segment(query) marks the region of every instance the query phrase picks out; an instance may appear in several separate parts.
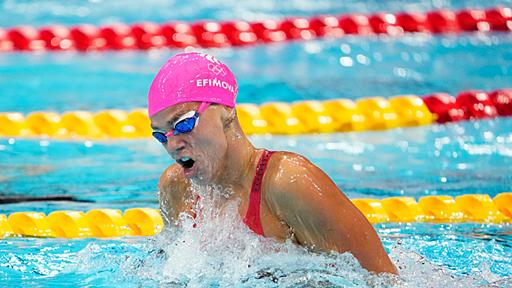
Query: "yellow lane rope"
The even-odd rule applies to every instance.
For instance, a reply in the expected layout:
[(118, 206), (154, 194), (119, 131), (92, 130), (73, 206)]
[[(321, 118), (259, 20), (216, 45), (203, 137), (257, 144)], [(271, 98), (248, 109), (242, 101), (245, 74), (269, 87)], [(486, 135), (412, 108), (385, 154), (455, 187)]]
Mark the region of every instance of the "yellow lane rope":
[[(154, 235), (160, 232), (164, 225), (159, 210), (151, 208), (133, 208), (127, 210), (123, 213), (116, 209), (94, 209), (85, 213), (81, 211), (53, 211), (47, 217), (44, 213), (36, 212), (16, 212), (9, 215), (0, 214), (0, 237), (18, 236), (76, 238), (97, 237), (146, 236)], [(392, 197), (379, 200), (375, 199), (353, 199), (352, 201), (372, 224), (387, 222), (423, 222), (446, 223), (469, 222), (498, 223), (512, 223), (512, 191), (499, 194), (493, 198), (485, 194), (470, 194), (458, 196), (454, 198), (450, 196), (424, 196), (417, 201), (411, 197)]]
[[(435, 116), (429, 110), (420, 97), (413, 95), (403, 95), (387, 99), (380, 97), (363, 98), (356, 101), (345, 99), (339, 99), (324, 101), (301, 101), (290, 104), (282, 102), (271, 102), (258, 106), (254, 104), (238, 104), (237, 113), (243, 129), (247, 134), (262, 134), (266, 133), (281, 134), (325, 133), (370, 130), (379, 130), (410, 126), (428, 125), (435, 121)], [(71, 111), (60, 114), (46, 111), (29, 113), (27, 116), (17, 112), (8, 112), (0, 113), (0, 137), (48, 137), (60, 139), (78, 138), (97, 139), (120, 138), (142, 138), (151, 136), (150, 124), (146, 109), (141, 108), (130, 111), (114, 110), (105, 110), (94, 113), (87, 111)]]

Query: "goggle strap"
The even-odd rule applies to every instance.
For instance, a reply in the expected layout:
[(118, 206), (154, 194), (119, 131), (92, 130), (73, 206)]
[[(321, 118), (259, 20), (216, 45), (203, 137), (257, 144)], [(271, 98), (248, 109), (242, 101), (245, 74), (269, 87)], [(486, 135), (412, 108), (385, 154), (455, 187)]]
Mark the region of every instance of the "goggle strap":
[(197, 113), (201, 114), (202, 113), (206, 110), (211, 103), (209, 102), (202, 102), (197, 111)]

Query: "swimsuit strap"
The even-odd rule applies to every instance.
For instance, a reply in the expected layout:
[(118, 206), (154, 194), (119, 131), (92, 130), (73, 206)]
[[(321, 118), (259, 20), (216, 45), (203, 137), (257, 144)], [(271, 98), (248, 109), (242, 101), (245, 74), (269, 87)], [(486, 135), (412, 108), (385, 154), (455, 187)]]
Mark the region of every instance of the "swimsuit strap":
[(268, 161), (274, 152), (275, 151), (271, 151), (263, 150), (262, 156), (260, 157), (253, 180), (250, 195), (249, 204), (246, 215), (243, 221), (249, 228), (259, 235), (263, 235), (263, 228), (261, 223), (260, 214), (261, 195), (262, 183), (263, 177), (267, 167)]

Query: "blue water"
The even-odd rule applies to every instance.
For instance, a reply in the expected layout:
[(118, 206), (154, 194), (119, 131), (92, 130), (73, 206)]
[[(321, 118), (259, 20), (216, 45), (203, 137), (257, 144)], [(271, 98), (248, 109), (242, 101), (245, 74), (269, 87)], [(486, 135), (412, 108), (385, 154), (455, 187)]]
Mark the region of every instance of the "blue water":
[(0, 26), (9, 27), (20, 25), (40, 25), (57, 24), (74, 25), (84, 23), (102, 24), (119, 23), (133, 23), (145, 21), (162, 22), (177, 20), (194, 22), (199, 19), (222, 20), (242, 19), (248, 21), (289, 16), (307, 16), (323, 14), (360, 13), (370, 13), (384, 11), (394, 12), (399, 11), (427, 11), (444, 8), (449, 9), (459, 9), (468, 7), (479, 8), (493, 7), (499, 5), (510, 6), (511, 0), (489, 0), (485, 1), (469, 0), (436, 0), (426, 1), (388, 0), (384, 1), (374, 0), (363, 1), (353, 0), (340, 1), (328, 0), (311, 1), (303, 0), (278, 1), (270, 0), (252, 0), (242, 1), (228, 0), (224, 1), (206, 0), (187, 1), (186, 4), (179, 1), (146, 0), (143, 5), (137, 1), (109, 0), (90, 0), (86, 1), (72, 0), (64, 2), (55, 0), (43, 0), (39, 1), (27, 0), (1, 0), (0, 5), (1, 11), (5, 13), (0, 20)]
[[(373, 197), (378, 198), (405, 195), (417, 197), (442, 194), (454, 196), (471, 193), (483, 193), (492, 195), (512, 189), (512, 118), (502, 118), (494, 120), (391, 130), (389, 131), (297, 136), (254, 136), (250, 138), (257, 147), (266, 147), (273, 150), (290, 150), (305, 155), (328, 173), (340, 188), (352, 198)], [(164, 154), (161, 145), (149, 140), (102, 142), (76, 142), (20, 140), (1, 139), (0, 143), (2, 176), (0, 193), (12, 195), (35, 195), (68, 194), (80, 199), (96, 202), (85, 204), (40, 204), (3, 205), (2, 209), (9, 212), (33, 209), (44, 212), (70, 207), (78, 209), (86, 209), (92, 207), (114, 207), (123, 209), (143, 205), (156, 206), (156, 185), (160, 173), (174, 161)]]
[[(159, 253), (161, 246), (157, 243), (163, 239), (159, 237), (152, 241), (147, 238), (129, 238), (114, 240), (23, 239), (0, 240), (0, 275), (4, 287), (44, 287), (67, 286), (62, 283), (71, 283), (84, 287), (161, 287), (165, 285), (178, 288), (175, 277), (163, 277), (166, 265), (181, 265), (180, 260), (166, 262)], [(376, 226), (386, 248), (393, 249), (392, 256), (404, 277), (417, 286), (409, 287), (475, 287), (490, 280), (499, 279), (499, 275), (510, 275), (512, 247), (506, 244), (512, 242), (512, 237), (501, 227), (474, 224), (444, 225), (418, 224), (407, 226), (392, 224)], [(326, 264), (313, 258), (303, 258), (295, 259), (289, 256), (277, 255), (274, 260), (286, 262), (285, 264), (262, 259), (267, 255), (255, 255), (253, 262), (260, 264), (264, 271), (271, 271), (275, 278), (267, 277), (258, 277), (260, 271), (251, 271), (240, 278), (237, 287), (303, 287), (305, 282), (315, 287), (358, 287), (345, 283), (339, 286), (339, 279), (323, 266), (317, 266), (307, 274), (308, 262), (300, 263), (299, 260), (308, 260), (312, 264)], [(202, 285), (188, 287), (218, 287), (218, 284), (235, 275), (235, 271), (219, 268), (220, 272), (207, 275), (196, 275), (204, 278)], [(190, 269), (194, 269), (200, 260), (197, 254), (187, 259)], [(438, 266), (457, 272), (458, 276), (450, 276), (440, 272)], [(320, 279), (332, 285), (326, 286), (319, 285)], [(502, 281), (508, 285), (494, 287), (510, 287), (510, 281)], [(182, 283), (193, 282), (183, 278)], [(176, 267), (178, 271), (188, 267)], [(328, 259), (327, 263), (332, 263), (333, 259)], [(308, 279), (303, 279), (304, 275), (308, 275)], [(426, 256), (423, 260), (420, 254)]]
[[(435, 92), (447, 92), (455, 95), (462, 90), (475, 89), (489, 90), (511, 86), (512, 70), (512, 34), (495, 33), (482, 35), (472, 34), (459, 37), (435, 37), (419, 35), (398, 38), (380, 37), (360, 38), (354, 37), (251, 47), (239, 49), (208, 50), (226, 62), (236, 74), (239, 85), (238, 102), (262, 103), (268, 101), (293, 101), (307, 99), (357, 98), (377, 95), (386, 97), (403, 94), (423, 95)], [(96, 110), (115, 108), (126, 109), (145, 106), (148, 87), (161, 64), (178, 51), (163, 50), (149, 53), (141, 52), (102, 53), (82, 54), (78, 53), (12, 54), (0, 56), (0, 95), (9, 96), (0, 98), (0, 111), (32, 111), (48, 109), (58, 111), (77, 109)], [(341, 57), (351, 59), (353, 66), (343, 66), (340, 62)]]
[[(368, 276), (343, 255), (322, 256), (285, 245), (265, 242), (236, 227), (229, 219), (212, 219), (223, 225), (205, 225), (200, 229), (181, 234), (169, 232), (154, 238), (92, 239), (76, 240), (54, 239), (0, 239), (0, 287), (22, 286), (53, 287), (68, 284), (73, 286), (146, 287), (170, 286), (207, 287), (319, 287), (357, 287), (365, 284)], [(239, 102), (260, 103), (276, 100), (290, 102), (305, 99), (357, 98), (377, 95), (387, 97), (399, 94), (455, 93), (467, 89), (490, 90), (512, 86), (512, 33), (490, 33), (447, 36), (409, 35), (401, 38), (379, 37), (352, 37), (208, 51), (224, 60), (236, 74), (239, 82)], [(375, 132), (287, 136), (252, 136), (251, 141), (258, 147), (302, 153), (326, 172), (350, 198), (399, 196), (452, 195), (483, 193), (491, 195), (512, 190), (512, 118), (496, 119)], [(13, 139), (0, 138), (0, 195), (37, 195), (67, 194), (87, 202), (43, 202), (0, 205), (0, 214), (22, 211), (50, 211), (68, 209), (158, 207), (156, 186), (160, 173), (173, 162), (156, 142), (149, 140), (73, 141)], [(91, 53), (20, 53), (0, 54), (0, 111), (20, 111), (24, 113), (39, 110), (65, 111), (77, 109), (96, 111), (109, 108), (130, 109), (144, 106), (148, 86), (158, 67), (176, 51), (162, 50), (149, 52)], [(240, 19), (251, 20), (286, 16), (405, 10), (424, 11), (437, 8), (488, 7), (498, 4), (510, 6), (511, 1), (382, 1), (269, 1), (200, 1), (187, 5), (180, 2), (152, 0), (141, 6), (137, 1), (0, 1), (0, 26), (94, 23), (99, 24), (122, 22), (213, 19)], [(417, 224), (380, 224), (375, 227), (409, 287), (472, 287), (496, 281), (503, 287), (511, 287), (512, 283), (500, 278), (512, 275), (512, 226), (506, 225), (462, 224), (440, 225)], [(205, 244), (198, 240), (205, 236), (212, 240)], [(162, 258), (161, 249), (169, 258)]]

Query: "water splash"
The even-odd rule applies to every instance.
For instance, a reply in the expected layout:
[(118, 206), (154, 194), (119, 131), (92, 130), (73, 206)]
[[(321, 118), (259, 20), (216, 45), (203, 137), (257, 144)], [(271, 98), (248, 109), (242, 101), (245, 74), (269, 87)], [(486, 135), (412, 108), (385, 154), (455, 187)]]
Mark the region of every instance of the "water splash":
[(225, 202), (229, 194), (216, 187), (198, 191), (202, 197), (195, 208), (201, 211), (195, 220), (187, 214), (181, 214), (181, 228), (169, 229), (154, 237), (130, 237), (114, 239), (11, 239), (0, 242), (0, 277), (4, 286), (17, 286), (21, 278), (25, 286), (54, 287), (67, 283), (91, 287), (319, 287), (511, 287), (512, 280), (506, 277), (512, 270), (512, 262), (508, 226), (474, 226), (467, 227), (463, 224), (439, 226), (429, 224), (391, 225), (377, 227), (400, 273), (400, 278), (385, 276), (377, 277), (362, 269), (350, 253), (315, 253), (289, 242), (283, 243), (255, 235), (240, 220), (237, 201)]
[[(376, 276), (363, 269), (350, 253), (315, 253), (289, 242), (281, 243), (271, 239), (258, 236), (250, 231), (240, 220), (237, 201), (225, 202), (230, 194), (217, 187), (193, 187), (201, 197), (196, 206), (198, 217), (194, 219), (188, 214), (182, 214), (180, 218), (180, 228), (167, 230), (157, 236), (142, 243), (140, 249), (146, 253), (128, 256), (119, 260), (119, 253), (111, 253), (118, 256), (101, 256), (109, 262), (108, 268), (117, 261), (122, 263), (121, 268), (125, 277), (159, 286), (164, 284), (179, 287), (461, 287), (468, 288), (490, 283), (500, 279), (488, 270), (468, 276), (458, 276), (444, 268), (431, 263), (424, 257), (414, 252), (401, 248), (399, 240), (391, 250), (391, 255), (401, 274), (399, 278), (388, 275)], [(84, 254), (110, 254), (108, 249), (93, 246)], [(85, 261), (89, 267), (98, 262), (93, 258)], [(118, 258), (114, 262), (110, 257)]]
[(303, 285), (321, 286), (326, 284), (338, 286), (353, 287), (363, 286), (374, 277), (362, 268), (351, 254), (324, 254), (311, 252), (290, 242), (280, 243), (272, 239), (258, 236), (251, 231), (241, 222), (238, 210), (239, 204), (236, 200), (225, 202), (232, 194), (219, 187), (202, 187), (194, 186), (194, 190), (201, 196), (196, 206), (197, 218), (193, 218), (188, 214), (182, 214), (180, 218), (180, 229), (170, 229), (156, 237), (150, 245), (155, 245), (161, 249), (165, 259), (157, 270), (162, 273), (154, 273), (155, 267), (139, 270), (143, 275), (150, 275), (160, 283), (172, 283), (179, 286), (190, 287), (230, 287), (234, 286), (243, 287), (263, 286), (268, 287), (293, 287)]

